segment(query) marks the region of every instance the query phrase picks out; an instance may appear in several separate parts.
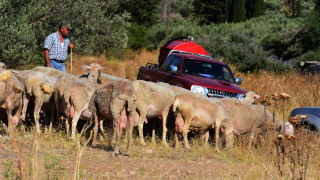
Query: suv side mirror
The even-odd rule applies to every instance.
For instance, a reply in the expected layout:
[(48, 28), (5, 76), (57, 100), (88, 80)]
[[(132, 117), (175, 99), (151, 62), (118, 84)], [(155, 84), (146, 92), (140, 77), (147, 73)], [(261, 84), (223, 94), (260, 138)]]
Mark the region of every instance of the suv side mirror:
[(236, 79), (236, 83), (237, 85), (241, 85), (242, 83), (242, 78), (237, 77)]
[(177, 66), (173, 65), (168, 66), (170, 67), (169, 70), (169, 72), (176, 74), (178, 74), (177, 70)]

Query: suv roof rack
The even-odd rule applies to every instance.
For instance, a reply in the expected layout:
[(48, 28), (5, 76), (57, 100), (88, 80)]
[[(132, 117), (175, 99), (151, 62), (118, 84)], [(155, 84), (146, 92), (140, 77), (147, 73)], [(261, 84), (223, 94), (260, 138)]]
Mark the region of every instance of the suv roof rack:
[(184, 51), (178, 50), (172, 50), (168, 53), (167, 58), (170, 54), (175, 53), (177, 53), (186, 54), (198, 56), (206, 58), (212, 59), (212, 57), (207, 55), (205, 55), (194, 53)]

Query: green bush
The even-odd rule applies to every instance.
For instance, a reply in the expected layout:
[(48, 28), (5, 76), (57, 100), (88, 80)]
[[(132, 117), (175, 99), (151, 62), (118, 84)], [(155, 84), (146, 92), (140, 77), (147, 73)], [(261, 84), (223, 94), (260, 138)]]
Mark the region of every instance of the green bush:
[(127, 48), (134, 49), (132, 50), (137, 50), (141, 49), (145, 47), (145, 43), (147, 34), (147, 30), (145, 26), (136, 24), (137, 23), (133, 23), (129, 29), (128, 34), (128, 44)]
[(251, 72), (258, 72), (262, 70), (271, 71), (279, 73), (291, 69), (290, 65), (286, 63), (282, 62), (282, 60), (277, 58), (269, 52), (262, 50), (264, 49), (254, 42), (248, 35), (235, 33), (231, 35), (231, 41), (226, 41), (218, 36), (214, 36), (210, 37), (204, 41), (201, 42), (201, 45), (210, 52), (212, 52), (214, 59), (224, 59), (223, 62), (230, 64), (235, 65), (237, 70), (244, 73)]
[(302, 28), (298, 27), (297, 28), (293, 28), (287, 29), (281, 32), (276, 34), (273, 36), (269, 36), (265, 38), (261, 41), (261, 45), (263, 46), (265, 50), (269, 50), (274, 54), (279, 57), (283, 58), (285, 60), (289, 60), (293, 58), (295, 58), (303, 54), (303, 47), (302, 47), (300, 39), (301, 35), (301, 29)]

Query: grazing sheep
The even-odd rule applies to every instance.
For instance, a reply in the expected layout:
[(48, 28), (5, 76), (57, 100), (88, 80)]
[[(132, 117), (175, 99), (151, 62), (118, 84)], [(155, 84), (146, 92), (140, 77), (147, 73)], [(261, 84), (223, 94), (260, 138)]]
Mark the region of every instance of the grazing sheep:
[(14, 127), (19, 123), (22, 118), (21, 116), (22, 104), (22, 93), (24, 88), (23, 87), (19, 81), (11, 71), (9, 70), (0, 69), (0, 105), (2, 109), (5, 109), (8, 117), (8, 132), (11, 132)]
[(255, 99), (259, 99), (261, 97), (259, 95), (252, 91), (250, 91), (246, 93), (245, 96), (244, 102), (246, 102), (250, 104), (255, 104)]
[[(30, 98), (35, 104), (34, 114), (33, 114), (35, 122), (37, 133), (41, 133), (39, 121), (40, 116), (39, 114), (41, 109), (43, 109), (44, 110), (46, 115), (47, 115), (51, 114), (51, 118), (49, 131), (52, 127), (52, 123), (54, 116), (53, 112), (55, 107), (53, 97), (54, 85), (56, 81), (56, 78), (51, 77), (44, 74), (44, 73), (34, 71), (26, 70), (28, 71), (23, 71), (19, 74), (25, 78), (25, 83), (26, 93), (24, 97), (24, 103), (22, 115), (24, 119), (25, 117), (27, 108)], [(46, 116), (46, 125), (48, 121), (49, 116)], [(43, 104), (44, 105), (48, 106), (45, 108), (43, 108)]]
[(275, 128), (285, 135), (292, 135), (294, 132), (292, 124), (288, 122), (284, 122), (276, 118), (273, 118), (273, 116), (270, 112), (265, 106), (261, 105), (255, 105), (234, 99), (228, 98), (222, 98), (221, 100), (225, 105), (228, 111), (229, 116), (228, 120), (222, 123), (224, 129), (227, 142), (227, 147), (232, 147), (234, 139), (234, 134), (239, 135), (243, 133), (250, 133), (250, 137), (248, 147), (250, 149), (253, 140), (255, 136), (268, 128)]
[[(95, 121), (95, 126), (94, 133), (93, 146), (97, 145), (96, 144), (96, 138), (98, 127), (98, 120), (102, 120), (106, 118), (110, 125), (114, 124), (116, 127), (116, 145), (114, 153), (115, 155), (119, 155), (119, 148), (122, 129), (126, 127), (127, 135), (127, 149), (126, 154), (129, 155), (130, 151), (131, 142), (132, 134), (133, 120), (135, 115), (136, 107), (135, 105), (137, 96), (132, 84), (132, 82), (126, 79), (122, 79), (117, 81), (116, 81), (97, 89), (91, 98), (89, 106), (89, 110), (94, 113)], [(111, 127), (108, 131), (109, 137), (108, 146), (111, 147)]]
[(166, 123), (167, 117), (169, 110), (173, 103), (175, 96), (175, 92), (169, 88), (163, 86), (156, 83), (139, 80), (137, 80), (132, 83), (137, 94), (137, 99), (136, 103), (137, 113), (140, 115), (138, 127), (140, 139), (141, 144), (145, 144), (143, 133), (143, 125), (146, 120), (150, 118), (161, 116), (163, 129), (162, 134), (162, 143), (167, 146), (166, 137), (167, 130)]
[[(177, 94), (175, 100), (173, 104), (173, 111), (178, 112), (181, 117), (177, 117), (175, 122), (176, 128), (176, 132), (183, 132), (183, 136), (185, 145), (185, 147), (189, 149), (190, 147), (187, 137), (188, 132), (190, 127), (197, 129), (201, 129), (202, 133), (207, 134), (210, 129), (216, 129), (215, 134), (215, 140), (216, 142), (215, 147), (218, 152), (220, 147), (218, 146), (219, 138), (219, 132), (221, 124), (228, 119), (228, 116), (226, 108), (222, 102), (218, 99), (214, 98), (209, 98), (201, 94), (190, 92), (183, 91)], [(176, 135), (176, 141), (178, 140)]]

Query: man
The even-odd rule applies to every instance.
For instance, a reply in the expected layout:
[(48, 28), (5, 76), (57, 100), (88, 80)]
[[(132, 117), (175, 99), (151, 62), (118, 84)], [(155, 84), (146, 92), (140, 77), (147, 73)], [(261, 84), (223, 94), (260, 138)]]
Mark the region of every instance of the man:
[(67, 35), (71, 30), (72, 28), (69, 23), (63, 22), (59, 25), (59, 30), (56, 32), (51, 34), (46, 38), (44, 47), (45, 51), (45, 66), (47, 67), (51, 67), (55, 69), (59, 70), (63, 72), (66, 72), (65, 66), (64, 62), (68, 59), (67, 58), (69, 51), (74, 48), (74, 46), (70, 41)]

